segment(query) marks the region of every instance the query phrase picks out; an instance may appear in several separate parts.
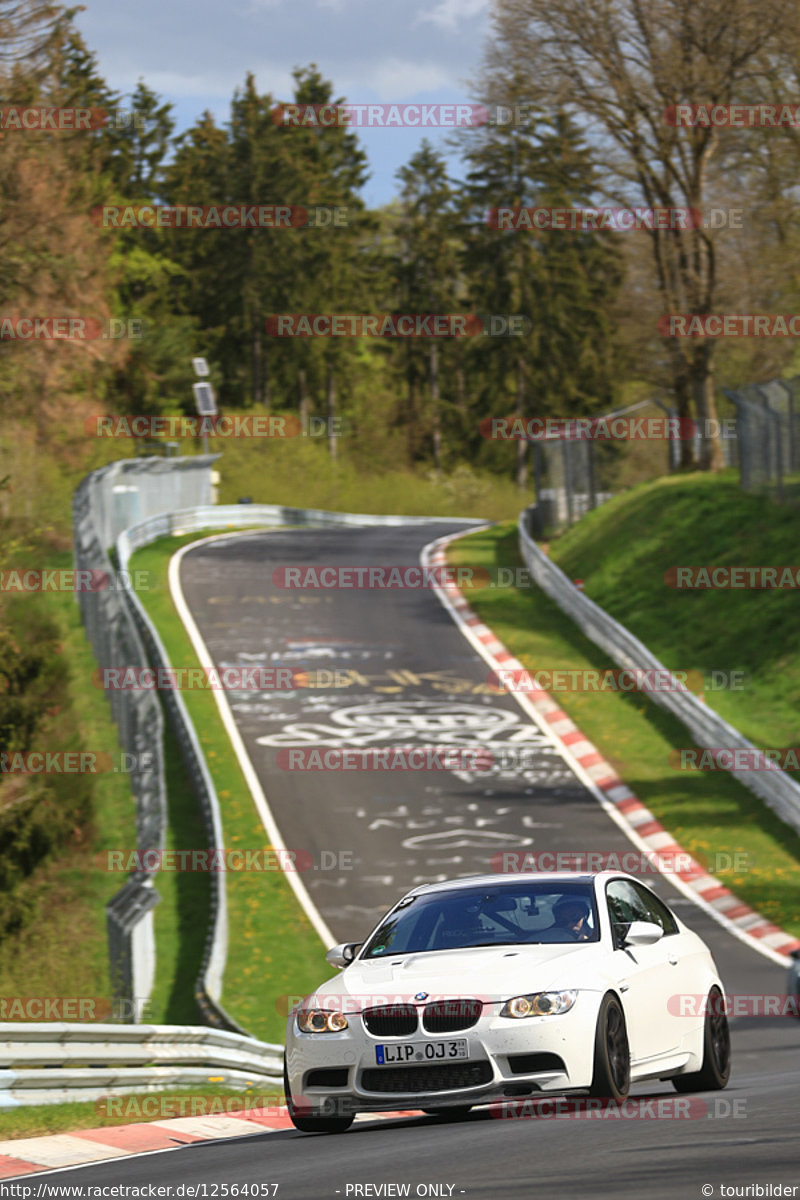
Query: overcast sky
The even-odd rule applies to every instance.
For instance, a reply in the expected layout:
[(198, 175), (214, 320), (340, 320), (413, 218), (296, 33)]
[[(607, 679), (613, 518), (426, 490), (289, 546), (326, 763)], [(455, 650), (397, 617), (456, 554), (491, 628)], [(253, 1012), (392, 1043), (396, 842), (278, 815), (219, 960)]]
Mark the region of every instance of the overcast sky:
[[(490, 0), (307, 0), (138, 0), (134, 5), (111, 0), (86, 0), (87, 10), (76, 18), (89, 48), (97, 55), (101, 73), (112, 88), (128, 96), (139, 78), (173, 106), (177, 133), (188, 127), (208, 108), (221, 124), (228, 120), (232, 93), (251, 69), (259, 91), (287, 101), (292, 97), (292, 68), (315, 63), (338, 95), (353, 103), (441, 103), (474, 100), (467, 83), (479, 68), (489, 27)], [(369, 157), (371, 176), (362, 194), (369, 207), (387, 203), (397, 191), (395, 171), (413, 155), (424, 134), (411, 129), (362, 129), (358, 136)], [(425, 135), (436, 145), (443, 141), (447, 131), (434, 129)]]

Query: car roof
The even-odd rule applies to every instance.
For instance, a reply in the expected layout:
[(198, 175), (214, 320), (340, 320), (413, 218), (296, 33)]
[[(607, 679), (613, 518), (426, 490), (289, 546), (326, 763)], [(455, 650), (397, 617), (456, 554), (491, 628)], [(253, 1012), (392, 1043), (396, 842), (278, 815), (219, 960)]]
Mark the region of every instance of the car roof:
[(533, 883), (575, 883), (592, 884), (596, 881), (617, 878), (633, 879), (634, 877), (619, 871), (588, 872), (582, 871), (515, 872), (507, 875), (493, 874), (480, 874), (420, 885), (405, 894), (414, 895), (430, 894), (439, 891), (450, 891), (476, 887), (499, 887), (510, 886), (521, 881)]

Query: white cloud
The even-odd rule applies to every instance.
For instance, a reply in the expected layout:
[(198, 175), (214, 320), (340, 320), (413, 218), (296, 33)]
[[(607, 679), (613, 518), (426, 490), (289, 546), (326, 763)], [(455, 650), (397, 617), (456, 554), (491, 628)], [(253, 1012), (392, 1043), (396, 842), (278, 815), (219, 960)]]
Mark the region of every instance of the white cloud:
[(460, 23), (480, 15), (488, 15), (489, 9), (489, 0), (441, 0), (433, 10), (419, 13), (414, 24), (428, 22), (438, 25), (442, 29), (455, 31)]
[[(111, 61), (112, 74), (117, 88), (124, 92), (131, 92), (135, 87), (139, 76), (143, 74), (147, 85), (160, 96), (175, 100), (182, 98), (200, 98), (204, 100), (223, 100), (229, 105), (235, 89), (243, 86), (246, 72), (239, 66), (226, 69), (192, 73), (171, 70), (151, 69), (133, 76), (122, 66), (115, 72)], [(293, 95), (294, 83), (291, 72), (283, 65), (256, 65), (252, 68), (259, 92), (270, 92), (277, 98), (285, 100)]]
[(447, 89), (460, 93), (457, 77), (444, 63), (425, 62), (392, 58), (374, 61), (365, 71), (363, 62), (359, 64), (358, 72), (349, 77), (345, 66), (337, 76), (336, 90), (345, 94), (350, 101), (357, 102), (374, 98), (382, 101), (405, 101), (429, 92)]

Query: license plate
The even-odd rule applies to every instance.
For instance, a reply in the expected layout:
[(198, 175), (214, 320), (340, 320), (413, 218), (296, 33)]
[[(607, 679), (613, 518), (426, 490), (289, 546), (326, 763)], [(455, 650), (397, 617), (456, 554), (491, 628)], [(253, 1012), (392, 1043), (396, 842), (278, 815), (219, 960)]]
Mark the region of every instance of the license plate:
[(394, 1065), (411, 1063), (451, 1061), (468, 1057), (468, 1039), (455, 1039), (446, 1041), (378, 1045), (375, 1049), (377, 1065)]

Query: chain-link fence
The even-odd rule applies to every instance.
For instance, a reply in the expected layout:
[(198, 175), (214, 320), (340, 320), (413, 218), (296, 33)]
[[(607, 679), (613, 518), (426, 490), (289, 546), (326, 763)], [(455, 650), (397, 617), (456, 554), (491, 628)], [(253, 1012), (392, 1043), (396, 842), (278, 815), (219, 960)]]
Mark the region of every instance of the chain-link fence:
[(771, 495), (778, 500), (800, 502), (800, 376), (789, 380), (774, 380), (737, 389), (724, 389), (724, 393), (735, 406), (737, 417), (737, 439), (741, 486), (744, 490)]
[(600, 484), (604, 473), (602, 461), (598, 462), (598, 444), (592, 441), (573, 441), (549, 439), (532, 444), (534, 482), (537, 501), (535, 508), (540, 534), (569, 527), (588, 511), (595, 508), (611, 497), (611, 490), (604, 490)]
[[(525, 437), (531, 447), (536, 501), (528, 511), (537, 537), (560, 532), (603, 503), (622, 488), (674, 471), (681, 465), (682, 442), (690, 441), (694, 460), (700, 457), (701, 432), (695, 421), (679, 422), (677, 410), (655, 397), (609, 412), (560, 422), (566, 429), (544, 437)], [(727, 418), (736, 410), (728, 405), (725, 393), (719, 404), (716, 424), (725, 466), (735, 466), (738, 461), (738, 433), (735, 420)]]
[[(572, 431), (541, 437), (526, 437), (531, 446), (536, 503), (529, 509), (537, 536), (557, 532), (571, 526), (588, 512), (612, 497), (620, 463), (620, 447), (624, 441), (630, 442), (630, 430), (635, 438), (643, 436), (636, 433), (637, 413), (641, 416), (646, 409), (659, 414), (661, 437), (646, 449), (652, 460), (650, 472), (654, 474), (673, 469), (678, 465), (680, 454), (679, 441), (664, 436), (668, 429), (665, 422), (678, 416), (676, 412), (657, 400), (648, 399), (610, 412), (563, 423)], [(618, 438), (612, 437), (615, 428), (627, 431)], [(576, 428), (582, 424), (582, 433)]]

